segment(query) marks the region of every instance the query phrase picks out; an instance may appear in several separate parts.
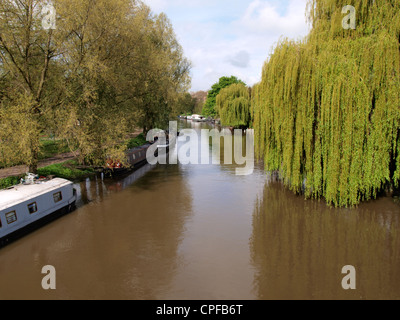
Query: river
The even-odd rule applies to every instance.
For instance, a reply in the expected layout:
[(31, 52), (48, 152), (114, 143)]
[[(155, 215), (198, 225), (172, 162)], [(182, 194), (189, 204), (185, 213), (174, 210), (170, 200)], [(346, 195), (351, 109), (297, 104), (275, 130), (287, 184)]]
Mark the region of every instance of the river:
[[(119, 180), (105, 180), (100, 177), (76, 184), (79, 197), (77, 210), (30, 234), (18, 241), (0, 250), (0, 299), (49, 299), (188, 300), (349, 299), (400, 299), (400, 268), (399, 205), (388, 197), (362, 204), (356, 209), (332, 209), (321, 201), (310, 201), (293, 194), (264, 172), (262, 164), (256, 163), (253, 175), (241, 176), (235, 174), (236, 165), (188, 164), (144, 166), (132, 175)], [(342, 286), (342, 268), (348, 265), (355, 266), (357, 290), (344, 290)], [(45, 265), (54, 266), (56, 271), (56, 290), (44, 290), (41, 285), (44, 274), (40, 273)], [(211, 129), (211, 125), (180, 122), (180, 128), (187, 127)], [(203, 141), (201, 147), (210, 148)]]

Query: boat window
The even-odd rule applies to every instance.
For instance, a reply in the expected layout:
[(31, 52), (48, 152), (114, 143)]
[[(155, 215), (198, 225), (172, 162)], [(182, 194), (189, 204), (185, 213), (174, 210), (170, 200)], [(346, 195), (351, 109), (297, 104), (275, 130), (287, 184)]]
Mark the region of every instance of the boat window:
[(11, 224), (17, 221), (17, 216), (15, 211), (14, 211), (7, 213), (5, 216), (8, 224)]
[(2, 226), (1, 217), (0, 220), (0, 229)]
[(53, 198), (55, 203), (57, 203), (61, 201), (62, 199), (62, 193), (60, 192), (56, 192), (58, 193), (53, 194)]
[(33, 203), (28, 205), (28, 209), (30, 214), (36, 213), (38, 211), (37, 204), (36, 202)]

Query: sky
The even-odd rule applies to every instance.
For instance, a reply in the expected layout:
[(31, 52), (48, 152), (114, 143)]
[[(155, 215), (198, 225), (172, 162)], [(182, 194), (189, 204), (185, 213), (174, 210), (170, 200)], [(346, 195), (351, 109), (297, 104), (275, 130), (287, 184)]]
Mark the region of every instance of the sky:
[(301, 39), (309, 33), (309, 27), (305, 18), (305, 13), (307, 0), (143, 0), (157, 14), (165, 12), (173, 25), (176, 36), (184, 51), (184, 55), (193, 63), (191, 72), (192, 82), (191, 92), (206, 91), (223, 76), (236, 76), (250, 86), (260, 81), (262, 69), (264, 63), (281, 37), (287, 37), (291, 39)]

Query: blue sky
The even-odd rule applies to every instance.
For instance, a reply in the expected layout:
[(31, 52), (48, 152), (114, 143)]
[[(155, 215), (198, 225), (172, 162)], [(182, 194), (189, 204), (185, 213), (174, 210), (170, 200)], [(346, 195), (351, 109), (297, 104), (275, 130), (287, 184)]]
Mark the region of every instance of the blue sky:
[(150, 6), (154, 13), (166, 13), (173, 25), (178, 39), (184, 50), (185, 56), (194, 64), (191, 71), (192, 79), (192, 86), (191, 91), (208, 90), (220, 77), (235, 75), (249, 85), (253, 85), (261, 80), (262, 66), (281, 36), (297, 39), (305, 36), (309, 29), (305, 19), (305, 13), (307, 0), (151, 0), (143, 0), (146, 4)]

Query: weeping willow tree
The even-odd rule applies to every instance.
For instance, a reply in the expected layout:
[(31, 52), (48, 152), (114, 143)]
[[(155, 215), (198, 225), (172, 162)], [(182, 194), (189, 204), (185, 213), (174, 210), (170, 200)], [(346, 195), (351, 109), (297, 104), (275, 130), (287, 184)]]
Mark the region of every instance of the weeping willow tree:
[(251, 119), (251, 112), (250, 114), (251, 103), (249, 90), (242, 82), (237, 84), (233, 84), (221, 90), (216, 99), (216, 109), (220, 117), (222, 125), (232, 127), (239, 128), (244, 127), (244, 128), (248, 127)]
[[(256, 153), (264, 158), (267, 171), (279, 171), (285, 184), (296, 193), (303, 193), (309, 198), (325, 198), (328, 203), (337, 206), (352, 206), (374, 198), (386, 187), (399, 187), (400, 170), (400, 0), (309, 0), (307, 14), (312, 29), (309, 35), (300, 41), (281, 40), (263, 68), (262, 81), (254, 87), (252, 102), (256, 134)], [(356, 29), (344, 29), (341, 22), (345, 17), (341, 8), (351, 4), (356, 10)]]

